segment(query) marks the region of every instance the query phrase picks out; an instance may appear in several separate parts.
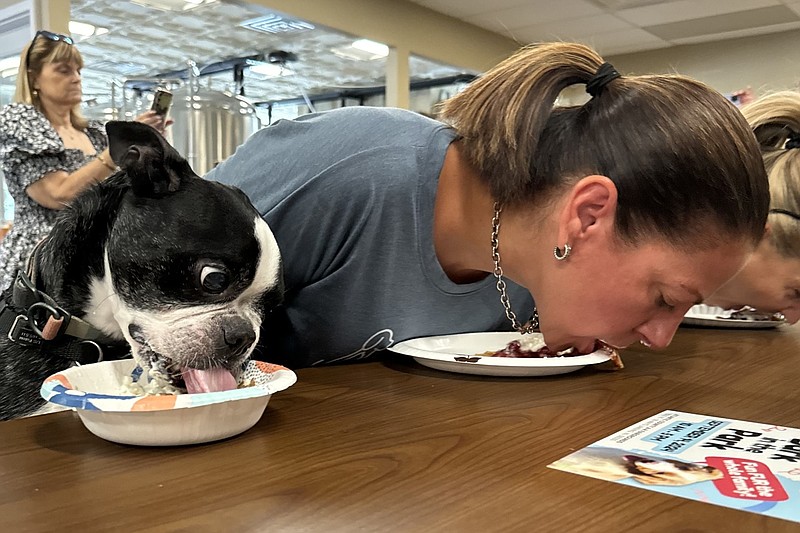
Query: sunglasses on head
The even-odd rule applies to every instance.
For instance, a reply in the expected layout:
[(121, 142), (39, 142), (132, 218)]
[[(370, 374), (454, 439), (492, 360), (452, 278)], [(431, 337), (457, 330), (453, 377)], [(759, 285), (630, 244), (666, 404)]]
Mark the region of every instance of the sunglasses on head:
[(25, 64), (28, 68), (31, 51), (35, 42), (40, 36), (55, 42), (63, 42), (69, 45), (74, 45), (74, 40), (69, 36), (52, 32), (45, 30), (40, 30), (36, 32), (27, 51)]

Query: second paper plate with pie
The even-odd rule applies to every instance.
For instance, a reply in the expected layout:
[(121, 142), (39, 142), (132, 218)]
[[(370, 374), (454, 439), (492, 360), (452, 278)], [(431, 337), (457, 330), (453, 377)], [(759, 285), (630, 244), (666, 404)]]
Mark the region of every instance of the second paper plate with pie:
[(754, 310), (745, 310), (735, 311), (702, 304), (698, 304), (692, 307), (686, 314), (682, 322), (683, 325), (720, 328), (755, 329), (772, 329), (785, 324), (785, 320), (778, 314), (760, 313)]
[[(486, 352), (496, 352), (506, 347), (508, 343), (521, 337), (520, 333), (508, 332), (488, 332), (486, 333), (471, 333), (425, 337), (407, 340), (396, 344), (388, 349), (394, 352), (411, 356), (420, 364), (434, 369), (469, 374), (496, 376), (543, 376), (568, 373), (578, 370), (586, 366), (606, 362), (612, 358), (608, 350), (598, 350), (589, 354), (573, 356), (511, 358), (487, 356)], [(535, 333), (525, 337), (537, 336), (541, 340), (541, 334)]]

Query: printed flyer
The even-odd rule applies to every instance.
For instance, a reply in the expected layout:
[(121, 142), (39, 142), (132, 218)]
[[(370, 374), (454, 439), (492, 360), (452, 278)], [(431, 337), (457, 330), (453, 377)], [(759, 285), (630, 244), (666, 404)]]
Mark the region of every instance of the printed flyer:
[(673, 411), (665, 411), (614, 434), (551, 464), (551, 468), (750, 512), (800, 522), (800, 429)]

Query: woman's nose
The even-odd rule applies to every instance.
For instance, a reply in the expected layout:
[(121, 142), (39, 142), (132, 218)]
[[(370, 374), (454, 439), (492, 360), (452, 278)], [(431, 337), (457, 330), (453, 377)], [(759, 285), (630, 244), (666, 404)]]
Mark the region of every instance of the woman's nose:
[(677, 314), (664, 317), (655, 318), (640, 326), (636, 331), (642, 336), (649, 347), (655, 349), (661, 349), (665, 348), (669, 345), (683, 318), (683, 314)]
[(781, 311), (787, 323), (792, 325), (796, 323), (800, 320), (800, 307), (791, 307)]

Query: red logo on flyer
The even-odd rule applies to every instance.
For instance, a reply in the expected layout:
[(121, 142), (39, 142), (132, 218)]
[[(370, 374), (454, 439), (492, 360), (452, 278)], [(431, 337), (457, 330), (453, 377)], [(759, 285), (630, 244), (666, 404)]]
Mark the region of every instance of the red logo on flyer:
[(713, 481), (717, 489), (724, 495), (735, 498), (758, 501), (783, 501), (788, 499), (788, 495), (778, 479), (764, 463), (752, 460), (727, 457), (706, 457), (707, 465), (717, 468), (724, 474), (722, 478)]

